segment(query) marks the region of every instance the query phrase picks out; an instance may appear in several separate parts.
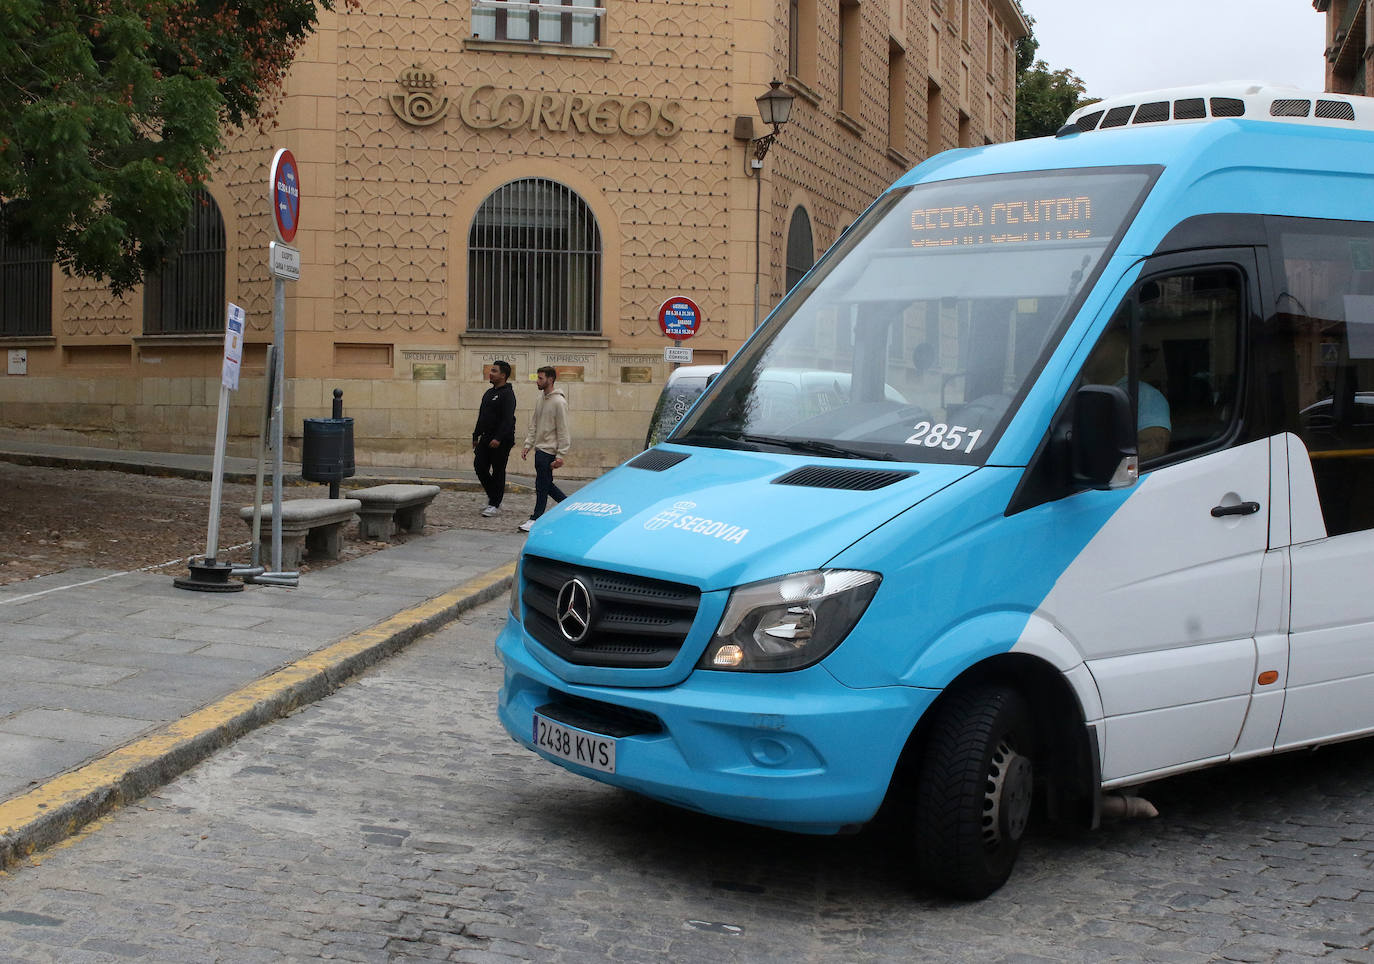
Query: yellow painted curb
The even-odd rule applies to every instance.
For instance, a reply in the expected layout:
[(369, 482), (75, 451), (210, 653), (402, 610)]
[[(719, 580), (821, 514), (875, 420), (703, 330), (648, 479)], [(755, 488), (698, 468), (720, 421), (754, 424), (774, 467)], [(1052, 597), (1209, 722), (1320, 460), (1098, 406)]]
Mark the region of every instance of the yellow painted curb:
[(509, 587), (515, 571), (514, 561), (480, 575), (449, 591), (302, 658), (189, 715), (0, 804), (0, 870), (72, 834), (102, 814), (153, 791), (210, 754), (253, 729), (334, 691), (357, 672), (445, 625), (465, 611), (500, 595)]

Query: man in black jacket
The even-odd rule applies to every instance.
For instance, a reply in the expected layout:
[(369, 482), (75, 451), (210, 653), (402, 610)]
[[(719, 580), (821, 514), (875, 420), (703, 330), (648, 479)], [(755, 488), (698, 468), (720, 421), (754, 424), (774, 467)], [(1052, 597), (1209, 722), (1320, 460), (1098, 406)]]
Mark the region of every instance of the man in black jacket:
[(486, 391), (482, 399), (473, 433), (474, 469), (487, 495), (489, 504), (480, 512), (485, 518), (499, 513), (504, 494), (507, 461), (515, 440), (516, 416), (516, 399), (514, 389), (509, 383), (512, 368), (505, 360), (496, 360), (488, 367), (487, 379), (492, 387)]

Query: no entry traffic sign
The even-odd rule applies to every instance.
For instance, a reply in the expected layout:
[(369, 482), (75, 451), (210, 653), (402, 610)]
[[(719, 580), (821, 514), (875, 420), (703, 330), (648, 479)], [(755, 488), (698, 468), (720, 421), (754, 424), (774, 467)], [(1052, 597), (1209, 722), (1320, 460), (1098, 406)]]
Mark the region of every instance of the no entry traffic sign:
[(659, 324), (664, 334), (670, 338), (683, 339), (691, 337), (698, 332), (702, 318), (700, 310), (691, 299), (681, 296), (675, 296), (662, 303), (659, 312)]
[(300, 178), (294, 157), (288, 149), (278, 149), (271, 164), (269, 183), (269, 200), (272, 206), (277, 234), (281, 241), (288, 244), (292, 242), (299, 226), (300, 210)]

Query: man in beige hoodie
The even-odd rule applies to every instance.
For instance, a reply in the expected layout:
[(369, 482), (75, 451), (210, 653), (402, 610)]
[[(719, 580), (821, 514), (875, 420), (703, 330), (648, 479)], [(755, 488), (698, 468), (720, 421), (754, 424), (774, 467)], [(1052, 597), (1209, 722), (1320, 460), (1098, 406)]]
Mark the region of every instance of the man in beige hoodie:
[(527, 459), (532, 447), (535, 453), (535, 478), (536, 500), (532, 515), (518, 527), (521, 532), (529, 532), (533, 524), (545, 511), (547, 499), (551, 496), (557, 504), (567, 497), (553, 481), (553, 471), (564, 464), (564, 458), (570, 447), (566, 398), (562, 390), (556, 387), (557, 372), (552, 366), (545, 366), (537, 369), (537, 385), (541, 394), (531, 415), (522, 453), (522, 460)]

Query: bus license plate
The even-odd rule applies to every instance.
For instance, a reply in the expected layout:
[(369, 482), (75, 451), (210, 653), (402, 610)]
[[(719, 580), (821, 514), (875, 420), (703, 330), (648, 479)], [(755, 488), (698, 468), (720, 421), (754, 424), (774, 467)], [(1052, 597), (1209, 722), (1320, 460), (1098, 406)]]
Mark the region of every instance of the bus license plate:
[(535, 746), (546, 753), (571, 762), (607, 773), (614, 773), (616, 768), (616, 740), (570, 727), (543, 717), (536, 712), (533, 716), (533, 734)]

